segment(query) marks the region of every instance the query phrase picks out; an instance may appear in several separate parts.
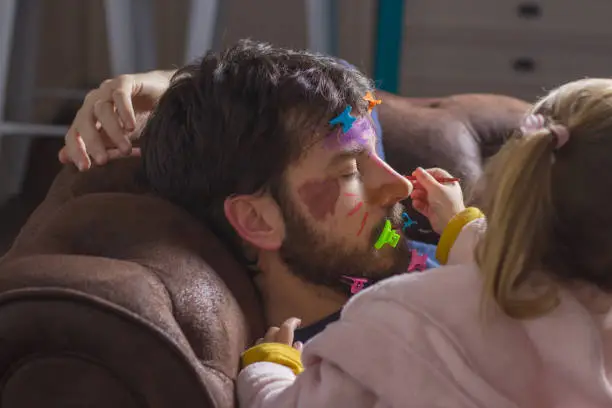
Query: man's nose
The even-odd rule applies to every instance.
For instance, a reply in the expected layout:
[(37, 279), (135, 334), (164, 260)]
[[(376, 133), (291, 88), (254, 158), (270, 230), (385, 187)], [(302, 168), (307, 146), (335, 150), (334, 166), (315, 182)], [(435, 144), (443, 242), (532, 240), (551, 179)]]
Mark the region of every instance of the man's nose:
[(384, 207), (388, 207), (407, 198), (411, 193), (413, 189), (412, 183), (379, 158), (377, 157), (372, 157), (374, 170), (373, 184), (371, 190), (371, 200)]

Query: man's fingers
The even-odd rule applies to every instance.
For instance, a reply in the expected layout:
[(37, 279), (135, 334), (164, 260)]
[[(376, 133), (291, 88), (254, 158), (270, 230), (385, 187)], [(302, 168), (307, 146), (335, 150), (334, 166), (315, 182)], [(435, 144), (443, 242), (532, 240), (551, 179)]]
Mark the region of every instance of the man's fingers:
[(60, 153), (60, 160), (63, 163), (67, 163), (71, 162), (77, 166), (82, 171), (89, 169), (92, 166), (84, 144), (75, 127), (71, 126), (65, 136), (65, 146)]
[(112, 102), (110, 101), (97, 101), (94, 105), (94, 115), (99, 123), (99, 129), (104, 131), (108, 137), (113, 143), (113, 147), (118, 147), (124, 154), (128, 154), (131, 148), (131, 144), (127, 136), (127, 132), (123, 128)]
[(301, 320), (297, 318), (290, 318), (283, 323), (280, 328), (279, 332), (277, 333), (277, 337), (276, 341), (283, 344), (292, 345), (294, 341), (294, 332), (300, 324)]
[(132, 95), (131, 91), (134, 83), (130, 84), (125, 84), (125, 86), (119, 89), (114, 90), (112, 94), (112, 101), (116, 109), (118, 115), (125, 127), (125, 131), (131, 132), (135, 130), (136, 124), (136, 117), (132, 101)]
[(66, 164), (70, 162), (70, 159), (68, 155), (67, 149), (64, 145), (64, 147), (62, 147), (58, 153), (58, 159), (62, 164)]
[(127, 155), (117, 149), (111, 149), (107, 151), (108, 156), (109, 160), (113, 160), (122, 158), (131, 157), (139, 157), (141, 156), (141, 152), (140, 148), (133, 148), (129, 154)]
[(76, 149), (80, 158), (80, 159), (77, 165), (80, 171), (84, 171), (91, 168), (92, 163), (87, 153), (86, 145), (83, 140), (77, 132), (76, 139)]
[(89, 156), (93, 157), (96, 164), (101, 165), (105, 164), (107, 162), (108, 158), (106, 151), (106, 147), (101, 139), (99, 130), (96, 125), (93, 111), (88, 112), (82, 110), (85, 108), (81, 108), (75, 119), (75, 129), (84, 143), (85, 151)]

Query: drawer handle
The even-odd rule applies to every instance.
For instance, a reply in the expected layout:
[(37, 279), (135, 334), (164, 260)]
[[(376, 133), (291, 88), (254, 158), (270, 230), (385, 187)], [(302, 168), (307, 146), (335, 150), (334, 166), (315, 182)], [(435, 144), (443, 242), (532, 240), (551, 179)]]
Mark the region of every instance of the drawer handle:
[(513, 69), (517, 72), (524, 73), (530, 73), (536, 70), (536, 62), (531, 58), (526, 57), (522, 57), (514, 60), (512, 64)]
[(541, 17), (542, 11), (540, 6), (536, 3), (531, 2), (527, 2), (519, 5), (517, 9), (518, 16), (522, 18), (531, 19), (535, 19)]

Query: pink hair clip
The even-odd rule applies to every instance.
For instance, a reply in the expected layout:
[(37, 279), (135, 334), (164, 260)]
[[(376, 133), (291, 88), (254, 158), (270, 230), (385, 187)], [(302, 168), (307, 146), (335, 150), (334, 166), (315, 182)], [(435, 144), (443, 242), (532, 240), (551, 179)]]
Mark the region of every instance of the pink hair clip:
[(525, 117), (521, 124), (520, 129), (523, 134), (536, 132), (547, 128), (556, 140), (555, 150), (556, 148), (557, 150), (563, 146), (568, 142), (570, 135), (569, 129), (565, 126), (560, 124), (553, 124), (546, 127), (546, 120), (542, 114), (532, 114)]

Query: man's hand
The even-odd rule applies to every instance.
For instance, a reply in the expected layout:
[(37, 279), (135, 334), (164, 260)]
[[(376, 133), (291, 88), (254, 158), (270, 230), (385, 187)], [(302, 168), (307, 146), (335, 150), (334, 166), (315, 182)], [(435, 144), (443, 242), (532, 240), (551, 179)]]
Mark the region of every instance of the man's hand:
[(295, 347), (299, 351), (301, 351), (304, 345), (300, 342), (294, 342), (294, 333), (301, 323), (300, 319), (296, 318), (289, 318), (279, 327), (270, 327), (266, 333), (264, 338), (257, 341), (257, 344), (264, 343), (280, 343)]
[(419, 168), (413, 174), (417, 181), (414, 185), (414, 189), (411, 195), (413, 208), (428, 218), (434, 231), (441, 234), (451, 218), (465, 209), (461, 187), (458, 182), (440, 184), (435, 177), (444, 178), (451, 178), (452, 176), (447, 172), (441, 169), (430, 169), (426, 170)]
[(86, 96), (82, 106), (77, 113), (69, 130), (65, 137), (65, 146), (59, 151), (59, 160), (63, 163), (73, 163), (82, 171), (89, 169), (92, 165), (90, 157), (99, 165), (105, 164), (108, 160), (123, 156), (140, 154), (137, 149), (132, 150), (132, 140), (138, 137), (136, 130), (137, 115), (149, 114), (161, 96), (169, 86), (170, 72), (153, 71), (141, 74), (125, 75), (104, 81), (98, 88), (91, 91)]

